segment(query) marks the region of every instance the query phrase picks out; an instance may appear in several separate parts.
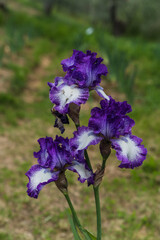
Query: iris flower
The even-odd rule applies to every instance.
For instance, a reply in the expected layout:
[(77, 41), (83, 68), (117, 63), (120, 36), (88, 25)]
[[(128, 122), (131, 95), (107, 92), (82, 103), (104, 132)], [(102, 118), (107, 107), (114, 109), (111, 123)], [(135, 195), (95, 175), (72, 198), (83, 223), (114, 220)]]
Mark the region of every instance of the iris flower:
[(105, 99), (109, 99), (107, 95), (104, 93), (103, 88), (99, 85), (101, 81), (101, 76), (108, 73), (107, 67), (101, 63), (103, 59), (99, 57), (99, 58), (96, 57), (96, 53), (89, 51), (86, 52), (86, 54), (80, 51), (73, 50), (73, 54), (70, 58), (66, 59), (61, 62), (63, 69), (66, 73), (65, 77), (59, 77), (55, 78), (55, 83), (48, 83), (50, 90), (49, 97), (51, 102), (55, 105), (55, 109), (62, 114), (68, 113), (69, 109), (69, 104), (74, 103), (78, 105), (84, 104), (88, 99), (90, 90), (96, 90), (97, 94)]
[(134, 121), (128, 116), (126, 114), (132, 111), (131, 107), (126, 101), (122, 102), (117, 102), (110, 97), (110, 100), (102, 100), (100, 104), (101, 108), (96, 107), (91, 110), (91, 117), (89, 120), (88, 128), (83, 126), (78, 128), (78, 129), (74, 134), (74, 138), (70, 139), (70, 144), (71, 148), (75, 155), (76, 155), (81, 151), (85, 149), (90, 145), (94, 145), (100, 142), (101, 140), (106, 141), (106, 144), (110, 142), (111, 147), (116, 150), (116, 155), (118, 159), (122, 162), (118, 167), (125, 168), (132, 168), (140, 166), (146, 158), (147, 150), (141, 144), (142, 140), (136, 136), (132, 135), (131, 130), (134, 125)]
[(29, 182), (26, 187), (28, 188), (27, 192), (30, 197), (37, 198), (42, 188), (47, 184), (51, 182), (54, 182), (58, 180), (61, 173), (63, 173), (68, 169), (74, 172), (78, 173), (79, 177), (78, 179), (82, 184), (86, 180), (88, 181), (88, 185), (92, 184), (94, 176), (92, 172), (88, 167), (83, 156), (83, 151), (78, 157), (74, 158), (71, 155), (69, 144), (69, 140), (70, 139), (56, 136), (56, 139), (53, 141), (52, 137), (40, 138), (38, 141), (40, 145), (40, 151), (34, 153), (34, 157), (38, 159), (38, 164), (32, 166), (30, 170), (25, 174), (29, 178)]

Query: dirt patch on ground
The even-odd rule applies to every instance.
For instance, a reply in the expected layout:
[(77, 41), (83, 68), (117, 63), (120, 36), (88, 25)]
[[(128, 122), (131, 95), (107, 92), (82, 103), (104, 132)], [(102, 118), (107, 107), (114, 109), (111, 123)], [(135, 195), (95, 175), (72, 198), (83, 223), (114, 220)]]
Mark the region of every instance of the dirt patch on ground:
[(9, 9), (13, 9), (12, 10), (26, 13), (30, 15), (34, 15), (35, 16), (39, 14), (39, 11), (36, 9), (34, 9), (28, 6), (24, 6), (24, 4), (20, 4), (19, 2), (11, 1), (13, 0), (8, 0), (7, 3)]
[(0, 92), (3, 93), (7, 93), (10, 86), (11, 79), (13, 75), (12, 71), (11, 71), (7, 69), (1, 68), (0, 71)]
[(34, 68), (32, 72), (29, 74), (28, 79), (27, 85), (24, 92), (23, 96), (23, 100), (28, 103), (31, 103), (37, 100), (37, 96), (36, 94), (38, 91), (42, 86), (42, 80), (46, 77), (49, 72), (48, 73), (48, 68), (50, 65), (51, 61), (49, 57), (47, 56), (43, 56), (39, 64), (36, 68)]
[(11, 151), (15, 151), (15, 144), (10, 140), (8, 136), (0, 136), (0, 168), (5, 168), (7, 167), (9, 169), (13, 169), (15, 168), (13, 162), (13, 158), (12, 154), (8, 153)]

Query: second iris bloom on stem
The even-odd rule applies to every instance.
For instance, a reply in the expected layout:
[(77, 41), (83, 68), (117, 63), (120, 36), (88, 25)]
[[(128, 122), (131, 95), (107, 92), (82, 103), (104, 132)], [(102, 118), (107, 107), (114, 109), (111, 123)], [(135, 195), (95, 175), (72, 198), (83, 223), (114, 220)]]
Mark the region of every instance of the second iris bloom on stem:
[(74, 132), (74, 137), (70, 141), (71, 148), (75, 155), (81, 151), (88, 148), (89, 145), (94, 145), (98, 143), (102, 140), (106, 142), (106, 148), (107, 144), (111, 144), (112, 148), (116, 149), (116, 155), (118, 159), (122, 162), (118, 167), (125, 168), (132, 168), (140, 166), (146, 158), (147, 150), (141, 144), (142, 140), (136, 136), (132, 135), (131, 130), (134, 125), (134, 121), (128, 116), (126, 114), (132, 111), (131, 107), (126, 101), (122, 102), (116, 102), (111, 96), (109, 100), (102, 100), (100, 104), (101, 104), (101, 108), (96, 107), (91, 110), (91, 117), (89, 120), (88, 128), (83, 126), (78, 128), (78, 131)]

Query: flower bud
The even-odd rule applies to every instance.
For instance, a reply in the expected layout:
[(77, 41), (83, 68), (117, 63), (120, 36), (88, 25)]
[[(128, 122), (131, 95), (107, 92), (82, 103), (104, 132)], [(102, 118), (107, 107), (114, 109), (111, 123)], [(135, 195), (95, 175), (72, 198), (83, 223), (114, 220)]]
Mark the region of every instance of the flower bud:
[(104, 174), (105, 169), (102, 169), (101, 165), (99, 163), (97, 166), (97, 169), (95, 173), (94, 186), (95, 188), (101, 184)]
[(108, 158), (111, 152), (111, 142), (106, 140), (107, 139), (102, 139), (100, 143), (100, 151), (103, 158), (105, 160)]

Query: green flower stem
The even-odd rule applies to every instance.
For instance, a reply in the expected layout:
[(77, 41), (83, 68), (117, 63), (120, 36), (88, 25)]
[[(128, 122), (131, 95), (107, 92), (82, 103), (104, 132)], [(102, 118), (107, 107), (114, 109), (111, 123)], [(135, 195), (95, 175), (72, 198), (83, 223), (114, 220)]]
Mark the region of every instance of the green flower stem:
[(102, 170), (105, 169), (105, 165), (106, 165), (107, 158), (103, 158), (103, 160), (101, 168)]
[[(94, 193), (95, 199), (96, 208), (97, 222), (97, 240), (101, 240), (101, 211), (100, 206), (99, 191), (99, 186), (95, 187), (93, 186)], [(89, 157), (86, 149), (84, 152), (87, 163), (90, 168), (91, 170), (92, 168)], [(105, 162), (104, 165), (105, 167)]]
[(80, 230), (82, 227), (76, 213), (71, 201), (70, 197), (69, 197), (68, 193), (64, 193), (64, 195), (67, 201), (69, 206), (72, 213), (72, 214), (74, 221)]
[[(94, 193), (95, 199), (96, 208), (97, 222), (97, 240), (101, 240), (101, 214), (100, 204), (99, 193), (99, 186), (95, 187), (93, 186)], [(84, 151), (85, 158), (89, 168), (92, 170), (93, 170), (92, 167), (92, 165), (91, 165), (89, 157), (86, 148)], [(103, 158), (102, 168), (100, 169), (104, 169), (105, 167), (106, 160), (104, 159)], [(76, 125), (77, 130), (79, 126), (80, 125)], [(81, 224), (80, 227), (81, 229)]]
[(99, 191), (99, 186), (95, 187), (93, 187), (94, 191), (95, 200), (96, 206), (97, 223), (97, 240), (101, 240), (101, 232), (102, 234), (101, 229), (101, 211), (100, 206)]
[(84, 151), (85, 158), (88, 166), (91, 170), (93, 170), (92, 167), (92, 165), (91, 165), (89, 157), (86, 149)]

